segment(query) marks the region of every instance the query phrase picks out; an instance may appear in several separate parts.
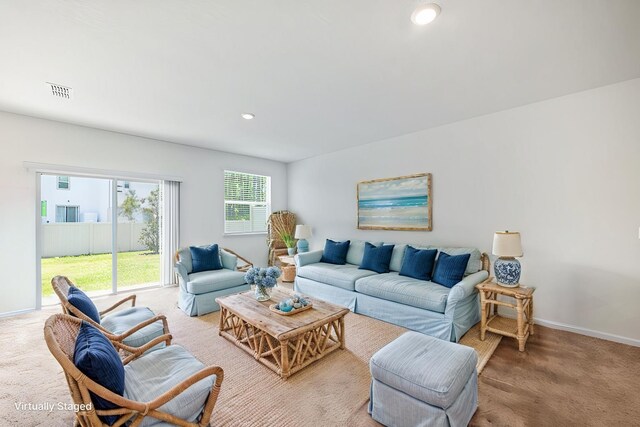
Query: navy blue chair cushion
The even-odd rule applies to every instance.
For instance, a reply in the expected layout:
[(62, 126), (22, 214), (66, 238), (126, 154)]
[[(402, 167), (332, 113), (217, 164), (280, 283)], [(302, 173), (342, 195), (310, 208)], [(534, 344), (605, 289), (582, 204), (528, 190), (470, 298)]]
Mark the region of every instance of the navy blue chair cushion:
[[(123, 395), (125, 386), (125, 373), (123, 364), (116, 350), (109, 340), (97, 329), (88, 323), (83, 321), (76, 339), (74, 354), (74, 363), (77, 368), (90, 379), (117, 394)], [(112, 409), (118, 406), (90, 392), (94, 404), (96, 409)], [(101, 416), (102, 420), (111, 426), (119, 417), (117, 416)]]
[(223, 268), (220, 259), (218, 244), (214, 244), (208, 247), (189, 247), (192, 260), (192, 273), (214, 270), (219, 270)]
[(89, 297), (81, 290), (74, 286), (70, 286), (67, 297), (68, 301), (72, 305), (84, 314), (93, 320), (100, 325), (100, 316), (99, 312), (97, 308)]
[(471, 254), (465, 254), (452, 256), (444, 252), (441, 252), (437, 259), (433, 275), (432, 281), (439, 284), (450, 288), (462, 280)]
[(346, 262), (346, 258), (350, 243), (350, 240), (342, 242), (336, 242), (330, 239), (326, 239), (325, 245), (322, 256), (321, 261), (322, 262), (340, 265), (344, 265)]
[(434, 265), (438, 250), (436, 249), (417, 249), (409, 245), (406, 245), (402, 266), (399, 275), (415, 278), (421, 280), (430, 281), (432, 276)]
[(362, 269), (374, 271), (378, 273), (389, 273), (389, 265), (393, 251), (394, 245), (381, 245), (377, 247), (367, 241), (365, 244), (363, 259), (359, 269)]

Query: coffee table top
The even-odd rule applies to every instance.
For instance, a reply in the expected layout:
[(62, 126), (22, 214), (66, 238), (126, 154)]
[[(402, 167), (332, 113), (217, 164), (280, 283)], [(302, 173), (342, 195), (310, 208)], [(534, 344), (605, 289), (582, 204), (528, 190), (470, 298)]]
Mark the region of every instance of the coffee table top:
[(279, 340), (284, 340), (342, 317), (348, 313), (350, 309), (313, 298), (309, 298), (313, 305), (312, 309), (288, 316), (280, 315), (271, 311), (269, 306), (292, 296), (293, 292), (276, 288), (271, 293), (271, 299), (263, 302), (257, 301), (252, 291), (216, 298), (216, 302), (223, 307), (254, 326), (266, 332)]

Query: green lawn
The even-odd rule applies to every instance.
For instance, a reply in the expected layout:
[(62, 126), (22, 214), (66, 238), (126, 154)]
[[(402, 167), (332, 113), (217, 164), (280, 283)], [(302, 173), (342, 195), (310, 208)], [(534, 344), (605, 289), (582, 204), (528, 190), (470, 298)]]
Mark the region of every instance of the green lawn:
[[(70, 256), (41, 259), (43, 297), (53, 295), (53, 290), (50, 284), (51, 278), (57, 275), (65, 275), (80, 288), (85, 291), (102, 290), (111, 290), (112, 254), (99, 254), (97, 255)], [(123, 252), (118, 254), (118, 286), (126, 286), (146, 283), (159, 282), (160, 278), (160, 254), (148, 254), (144, 252)]]

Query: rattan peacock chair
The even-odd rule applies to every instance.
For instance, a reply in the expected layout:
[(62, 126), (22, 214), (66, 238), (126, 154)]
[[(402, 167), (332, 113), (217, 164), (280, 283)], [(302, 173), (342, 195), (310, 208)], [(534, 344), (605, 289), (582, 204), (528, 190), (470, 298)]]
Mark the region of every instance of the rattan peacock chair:
[(296, 215), (289, 211), (284, 210), (272, 213), (269, 217), (267, 225), (267, 242), (269, 250), (268, 259), (269, 265), (277, 265), (278, 256), (287, 255), (287, 247), (281, 237), (281, 233), (286, 233), (292, 236), (295, 234), (296, 219)]

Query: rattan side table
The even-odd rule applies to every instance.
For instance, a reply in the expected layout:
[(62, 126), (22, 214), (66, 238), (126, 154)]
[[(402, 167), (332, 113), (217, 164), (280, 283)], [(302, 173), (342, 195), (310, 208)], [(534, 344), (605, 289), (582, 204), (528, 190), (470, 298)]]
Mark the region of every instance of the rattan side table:
[[(488, 331), (514, 338), (518, 341), (519, 351), (524, 351), (526, 342), (529, 336), (534, 334), (533, 309), (533, 299), (534, 287), (519, 286), (514, 288), (503, 287), (493, 281), (493, 277), (476, 286), (480, 294), (481, 300), (481, 340), (484, 342), (486, 331)], [(516, 310), (516, 319), (509, 318), (498, 315), (498, 306), (505, 306)], [(497, 299), (499, 295), (505, 296), (514, 300), (514, 303)]]
[(294, 282), (296, 274), (296, 269), (294, 256), (284, 255), (277, 258), (284, 264), (282, 268), (283, 275), (282, 276), (282, 282)]

